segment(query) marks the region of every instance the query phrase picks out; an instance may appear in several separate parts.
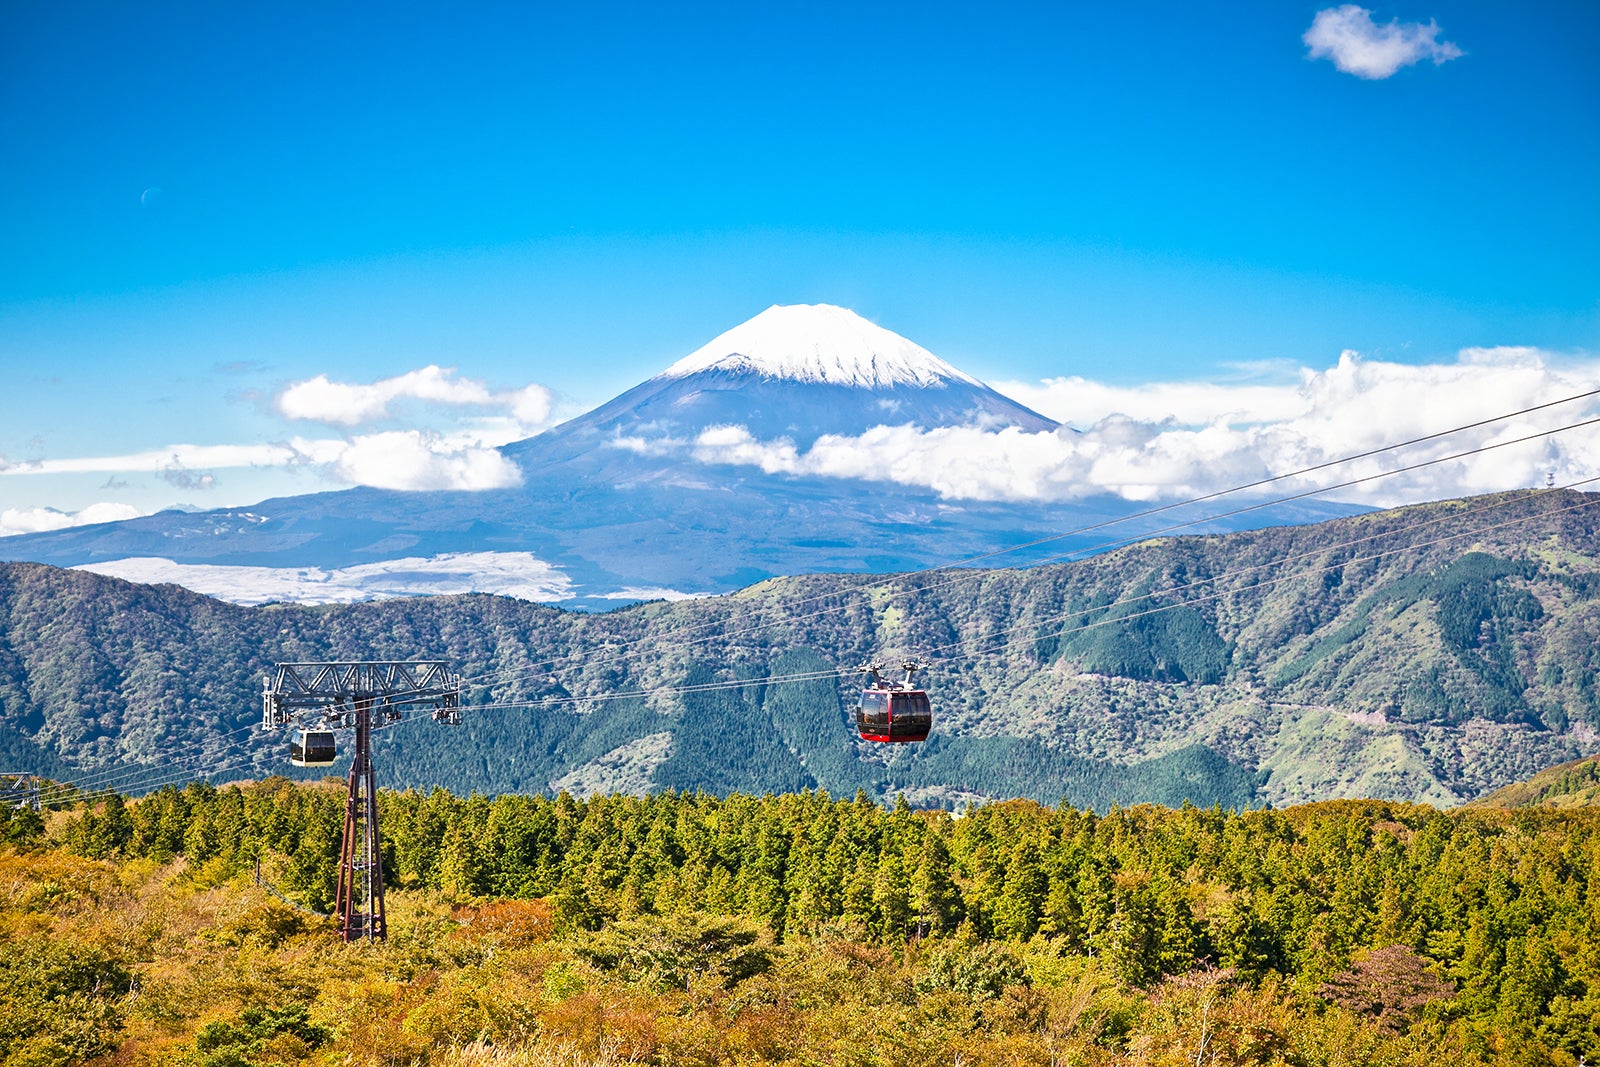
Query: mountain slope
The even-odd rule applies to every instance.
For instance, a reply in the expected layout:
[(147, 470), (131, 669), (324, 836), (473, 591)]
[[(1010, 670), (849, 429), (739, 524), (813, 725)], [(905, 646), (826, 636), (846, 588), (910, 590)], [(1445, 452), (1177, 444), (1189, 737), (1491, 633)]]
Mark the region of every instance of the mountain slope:
[[(282, 737), (230, 749), (226, 731), (251, 738), (260, 676), (275, 659), (450, 657), (476, 686), (467, 702), (536, 701), (532, 707), (474, 713), (459, 730), (407, 725), (385, 737), (379, 764), (387, 782), (491, 791), (657, 787), (758, 790), (816, 787), (941, 803), (1011, 794), (1100, 806), (1142, 800), (1237, 804), (1366, 795), (1446, 804), (1473, 797), (1595, 748), (1600, 736), (1600, 550), (1591, 495), (1540, 491), (1429, 505), (1298, 527), (1156, 541), (1070, 564), (867, 579), (833, 575), (768, 580), (729, 596), (583, 615), (480, 594), (325, 608), (231, 606), (189, 593), (31, 565), (0, 566), (0, 730), (83, 769), (126, 760), (158, 767), (171, 752), (205, 752), (208, 765), (262, 773), (282, 767)], [(928, 657), (938, 725), (929, 744), (895, 750), (853, 742), (847, 723), (851, 678), (788, 678), (911, 653)], [(748, 687), (682, 693), (683, 684), (744, 679)]]
[(1526, 781), (1507, 785), (1471, 802), (1472, 807), (1519, 809), (1523, 808), (1544, 807), (1557, 809), (1600, 806), (1600, 756), (1589, 756), (1540, 771)]

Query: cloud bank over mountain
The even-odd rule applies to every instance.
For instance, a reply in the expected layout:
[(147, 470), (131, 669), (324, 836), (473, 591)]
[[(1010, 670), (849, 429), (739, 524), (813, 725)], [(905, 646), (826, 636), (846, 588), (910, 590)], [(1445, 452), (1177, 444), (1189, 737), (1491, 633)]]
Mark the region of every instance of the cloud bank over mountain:
[[(1029, 431), (1011, 425), (993, 429), (976, 415), (968, 425), (925, 426), (910, 401), (880, 401), (876, 424), (856, 433), (824, 433), (803, 447), (789, 433), (763, 434), (734, 417), (680, 435), (616, 433), (605, 445), (642, 456), (673, 457), (709, 466), (738, 465), (791, 476), (897, 482), (929, 489), (948, 500), (1069, 502), (1104, 493), (1139, 502), (1205, 494), (1587, 391), (1600, 383), (1600, 359), (1506, 346), (1463, 350), (1451, 363), (1399, 363), (1344, 352), (1330, 368), (1243, 367), (1235, 381), (1175, 381), (1120, 385), (1081, 375), (997, 383), (996, 391), (1072, 429)], [(321, 376), (285, 387), (276, 402), (301, 418), (337, 422), (396, 419), (396, 401), (425, 400), (437, 405), (471, 404), (492, 413), (464, 427), (398, 426), (334, 438), (302, 437), (261, 445), (175, 445), (138, 454), (46, 460), (0, 465), (0, 477), (58, 473), (184, 472), (192, 488), (201, 472), (278, 467), (310, 471), (323, 487), (361, 486), (408, 491), (505, 489), (521, 484), (523, 472), (499, 447), (543, 428), (552, 410), (549, 391), (537, 384), (495, 391), (432, 366), (372, 383), (344, 383)], [(1574, 432), (1342, 490), (1341, 497), (1380, 507), (1541, 483), (1549, 473), (1562, 485), (1600, 474), (1600, 434)], [(1570, 423), (1600, 411), (1593, 399), (1465, 434), (1409, 457), (1415, 462)], [(137, 511), (107, 500), (81, 509), (16, 508), (0, 513), (0, 536), (129, 518)], [(863, 357), (852, 365), (832, 354), (820, 365), (843, 382), (877, 374), (914, 383), (944, 362), (912, 345), (932, 363), (922, 365)], [(673, 366), (662, 377), (736, 365), (768, 374), (786, 374), (782, 359), (758, 355), (771, 339), (734, 337), (758, 356), (712, 359), (710, 345)], [(1377, 456), (1342, 472), (1347, 479), (1375, 474), (1398, 464)]]
[[(11, 462), (0, 455), (0, 478), (109, 475), (101, 490), (126, 490), (128, 476), (147, 476), (185, 494), (187, 507), (253, 503), (264, 494), (241, 497), (226, 490), (240, 482), (240, 473), (287, 472), (301, 479), (294, 491), (362, 486), (411, 491), (500, 489), (520, 484), (521, 472), (500, 453), (499, 447), (547, 429), (555, 411), (554, 393), (539, 382), (497, 389), (434, 364), (371, 382), (337, 381), (324, 373), (282, 386), (266, 406), (289, 426), (310, 421), (341, 432), (335, 437), (286, 432), (279, 439), (244, 444), (179, 442), (140, 452), (93, 456), (35, 457)], [(123, 501), (103, 500), (81, 507), (9, 508), (0, 513), (0, 536), (97, 523), (151, 513)]]
[[(1600, 359), (1566, 359), (1528, 347), (1469, 348), (1452, 364), (1407, 364), (1366, 359), (1349, 350), (1327, 371), (1299, 370), (1296, 383), (1172, 382), (1120, 387), (1078, 376), (997, 384), (998, 391), (1079, 431), (1028, 432), (1015, 428), (878, 426), (854, 436), (826, 435), (804, 451), (786, 438), (761, 440), (739, 425), (710, 427), (682, 447), (701, 463), (751, 465), (768, 473), (884, 481), (927, 487), (946, 499), (1072, 501), (1108, 492), (1134, 502), (1204, 495), (1592, 390), (1600, 384)], [(1340, 498), (1382, 507), (1542, 483), (1548, 473), (1564, 484), (1600, 475), (1600, 435), (1590, 430), (1559, 435), (1339, 490)], [(1408, 453), (1403, 461), (1380, 455), (1340, 469), (1337, 481), (1357, 479), (1596, 417), (1600, 404), (1591, 399), (1456, 435)], [(1325, 475), (1298, 488), (1329, 483)]]
[(75, 512), (48, 508), (9, 508), (0, 510), (0, 537), (70, 528), (76, 526), (116, 521), (137, 517), (140, 513), (137, 508), (122, 503), (98, 503)]
[[(1073, 376), (1036, 383), (1000, 383), (999, 388), (1039, 411), (1085, 430), (1080, 439), (1062, 438), (1056, 454), (1063, 466), (1078, 463), (1092, 483), (1117, 491), (1118, 480), (1135, 473), (1125, 484), (1157, 487), (1159, 496), (1213, 491), (1269, 474), (1296, 470), (1600, 388), (1600, 358), (1549, 353), (1527, 346), (1464, 349), (1454, 363), (1405, 363), (1366, 359), (1349, 350), (1328, 370), (1299, 369), (1297, 382), (1280, 384), (1183, 382), (1114, 388)], [(1541, 483), (1549, 473), (1561, 484), (1600, 475), (1600, 434), (1589, 427), (1340, 491), (1340, 497), (1385, 506)], [(1472, 430), (1406, 453), (1408, 465), (1600, 416), (1600, 402), (1591, 397), (1519, 419)], [(1378, 456), (1341, 470), (1341, 479), (1367, 476), (1400, 465), (1393, 457)]]
[(540, 383), (495, 390), (480, 381), (459, 377), (455, 369), (432, 365), (368, 383), (333, 381), (325, 373), (287, 385), (273, 400), (277, 411), (288, 419), (345, 427), (394, 422), (401, 408), (412, 408), (412, 419), (425, 418), (443, 408), (454, 417), (465, 411), (477, 416), (449, 432), (433, 427), (401, 426), (347, 437), (341, 442), (316, 442), (317, 459), (329, 478), (343, 484), (402, 490), (481, 490), (505, 488), (520, 484), (521, 473), (497, 451), (498, 446), (536, 433), (548, 425), (553, 409), (553, 393)]
[(355, 437), (332, 464), (333, 475), (347, 484), (399, 490), (480, 490), (505, 488), (521, 484), (521, 472), (498, 451), (478, 443), (453, 447), (439, 435), (416, 430), (401, 430)]

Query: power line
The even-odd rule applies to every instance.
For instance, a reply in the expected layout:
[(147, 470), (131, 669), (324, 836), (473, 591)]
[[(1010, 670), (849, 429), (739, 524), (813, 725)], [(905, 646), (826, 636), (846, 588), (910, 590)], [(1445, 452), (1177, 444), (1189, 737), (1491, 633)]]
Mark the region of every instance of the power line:
[[(126, 763), (114, 763), (109, 766), (100, 768), (79, 777), (73, 778), (71, 782), (72, 786), (80, 789), (87, 787), (100, 788), (103, 783), (113, 781), (129, 773)], [(258, 723), (251, 723), (220, 734), (210, 735), (209, 740), (220, 741), (236, 735), (253, 731), (257, 728)], [(141, 763), (138, 770), (130, 773), (140, 773), (151, 765)], [(194, 758), (207, 758), (203, 753)], [(62, 783), (59, 788), (65, 788), (66, 783)], [(224, 746), (224, 750), (232, 745)]]

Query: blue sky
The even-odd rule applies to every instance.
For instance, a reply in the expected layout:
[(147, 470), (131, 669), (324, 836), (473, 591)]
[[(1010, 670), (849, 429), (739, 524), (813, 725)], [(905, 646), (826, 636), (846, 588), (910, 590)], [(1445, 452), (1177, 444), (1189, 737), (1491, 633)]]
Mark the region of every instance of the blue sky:
[[(157, 473), (89, 461), (183, 446), (251, 446), (335, 431), (288, 420), (273, 399), (308, 377), (367, 384), (436, 364), (502, 394), (536, 383), (553, 391), (555, 418), (601, 402), (776, 301), (845, 304), (987, 380), (1026, 384), (1082, 377), (1121, 390), (1172, 382), (1274, 380), (1334, 367), (1344, 350), (1406, 366), (1455, 365), (1462, 350), (1517, 346), (1582, 378), (1600, 343), (1600, 7), (1586, 3), (1408, 3), (1370, 9), (1370, 26), (1422, 36), (1423, 57), (1384, 76), (1348, 72), (1306, 40), (1323, 4), (729, 5), (505, 5), (7, 4), (0, 11), (0, 456), (0, 509), (212, 506), (337, 485), (317, 472), (168, 464)], [(420, 402), (384, 425), (450, 435), (465, 424)], [(80, 460), (77, 472), (17, 467)]]

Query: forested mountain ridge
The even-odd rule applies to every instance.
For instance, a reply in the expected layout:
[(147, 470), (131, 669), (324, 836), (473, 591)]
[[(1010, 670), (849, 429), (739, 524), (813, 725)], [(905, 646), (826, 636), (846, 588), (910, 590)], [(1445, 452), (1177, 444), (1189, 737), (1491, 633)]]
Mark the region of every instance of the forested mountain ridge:
[[(21, 563), (0, 566), (0, 760), (62, 776), (127, 760), (157, 766), (199, 752), (207, 769), (262, 775), (283, 766), (284, 737), (255, 737), (260, 678), (274, 660), (447, 657), (472, 681), (466, 725), (454, 730), (425, 724), (389, 730), (377, 749), (381, 781), (502, 792), (680, 789), (782, 791), (813, 787), (928, 803), (1017, 795), (1100, 807), (1138, 801), (1244, 804), (1364, 795), (1452, 804), (1592, 749), (1600, 731), (1600, 555), (1592, 496), (1561, 491), (1509, 494), (1407, 508), (1304, 526), (1148, 542), (1080, 561), (1018, 570), (962, 570), (873, 578), (856, 575), (772, 579), (727, 596), (582, 615), (490, 595), (409, 599), (340, 607), (235, 607), (188, 592)], [(927, 679), (938, 711), (935, 737), (908, 750), (854, 743), (846, 722), (850, 680), (786, 678), (914, 653), (933, 660)], [(543, 700), (533, 708), (471, 712), (471, 704)], [(680, 686), (740, 679), (752, 685), (684, 693)]]

